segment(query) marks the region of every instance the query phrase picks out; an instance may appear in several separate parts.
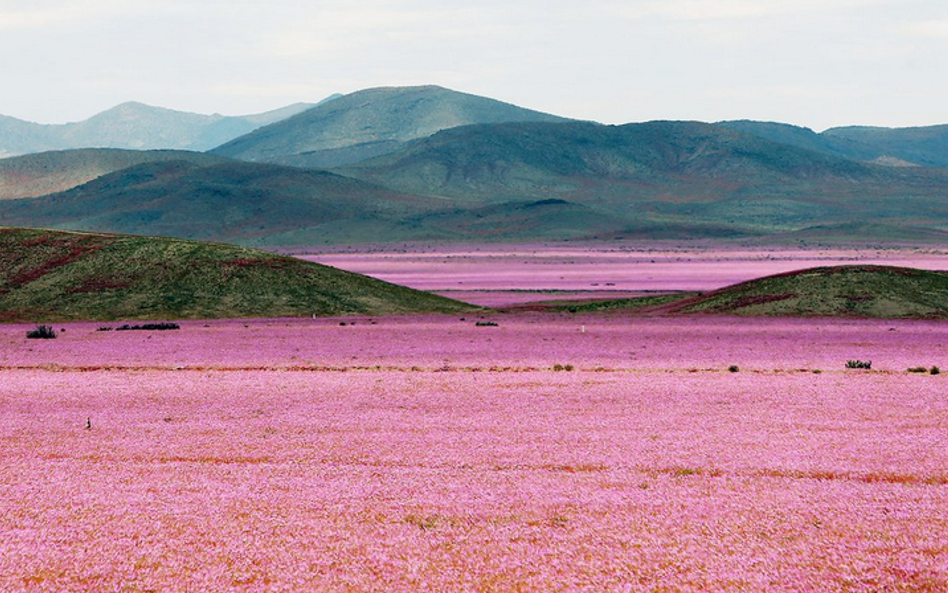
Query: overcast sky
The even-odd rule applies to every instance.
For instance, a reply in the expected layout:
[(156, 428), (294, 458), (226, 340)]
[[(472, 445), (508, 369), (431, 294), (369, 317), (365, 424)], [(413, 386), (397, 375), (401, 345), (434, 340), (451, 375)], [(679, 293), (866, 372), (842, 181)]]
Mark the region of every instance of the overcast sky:
[(570, 117), (617, 123), (662, 119), (721, 120), (743, 118), (789, 122), (818, 129), (847, 124), (901, 126), (948, 123), (948, 2), (944, 0), (167, 0), (0, 0), (0, 114), (47, 123), (79, 120), (126, 100), (203, 113), (244, 114), (374, 86), (436, 84)]

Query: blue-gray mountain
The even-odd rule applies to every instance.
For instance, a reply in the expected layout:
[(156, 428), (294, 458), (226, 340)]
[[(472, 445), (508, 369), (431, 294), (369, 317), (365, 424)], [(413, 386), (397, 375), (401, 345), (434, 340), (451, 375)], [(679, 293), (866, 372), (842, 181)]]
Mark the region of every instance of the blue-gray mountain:
[(905, 128), (890, 128), (857, 126), (832, 128), (819, 134), (807, 128), (778, 123), (743, 120), (739, 121), (720, 122), (720, 125), (752, 134), (778, 142), (850, 159), (874, 162), (885, 165), (897, 166), (948, 167), (948, 125)]
[(127, 102), (80, 122), (52, 125), (34, 123), (0, 115), (0, 158), (46, 151), (80, 148), (118, 148), (142, 150), (153, 149), (175, 149), (204, 151), (264, 126), (281, 120), (313, 107), (313, 104), (299, 103), (265, 113), (245, 116), (204, 115), (154, 107), (135, 102)]
[(266, 126), (215, 149), (214, 154), (250, 161), (319, 168), (338, 167), (396, 151), (412, 140), (429, 136), (439, 131), (466, 125), (529, 121), (542, 122), (567, 121), (563, 118), (490, 99), (434, 86), (374, 88), (345, 95), (282, 121)]
[[(47, 189), (69, 190), (35, 198), (0, 201), (0, 224), (166, 235), (275, 246), (420, 240), (451, 241), (517, 241), (569, 239), (736, 237), (765, 241), (944, 241), (948, 227), (948, 169), (939, 167), (940, 127), (907, 130), (839, 129), (819, 134), (805, 128), (760, 122), (654, 122), (613, 126), (568, 120), (437, 87), (369, 89), (342, 97), (241, 137), (208, 154), (83, 151), (47, 154), (0, 161), (0, 197), (35, 195)], [(314, 164), (334, 164), (333, 173), (304, 168)], [(229, 157), (281, 163), (249, 162)]]

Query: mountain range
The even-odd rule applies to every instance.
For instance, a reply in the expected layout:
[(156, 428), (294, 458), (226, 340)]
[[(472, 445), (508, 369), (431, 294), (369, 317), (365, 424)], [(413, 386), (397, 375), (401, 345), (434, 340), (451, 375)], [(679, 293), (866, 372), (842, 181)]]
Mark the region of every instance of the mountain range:
[(276, 122), (311, 108), (314, 104), (298, 103), (268, 112), (244, 116), (203, 115), (151, 106), (136, 102), (126, 102), (82, 121), (63, 124), (40, 124), (0, 115), (0, 158), (46, 151), (80, 148), (119, 148), (140, 150), (159, 149), (175, 149), (201, 151), (210, 149), (259, 128)]
[(449, 241), (502, 241), (612, 239), (623, 238), (768, 237), (782, 241), (943, 241), (948, 224), (948, 126), (897, 129), (837, 128), (821, 133), (788, 124), (746, 121), (714, 123), (663, 121), (615, 126), (567, 119), (436, 86), (370, 89), (338, 97), (245, 134), (206, 153), (92, 150), (37, 154), (0, 161), (0, 208), (0, 224), (163, 235), (271, 246), (422, 240)]

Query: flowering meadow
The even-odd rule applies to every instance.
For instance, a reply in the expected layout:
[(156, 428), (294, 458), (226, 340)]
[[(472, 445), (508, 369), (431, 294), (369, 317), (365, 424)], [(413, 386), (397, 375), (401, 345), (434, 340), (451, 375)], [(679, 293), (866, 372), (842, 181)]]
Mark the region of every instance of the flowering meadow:
[[(944, 375), (908, 373), (908, 366), (947, 364), (948, 325), (933, 322), (684, 318), (491, 314), (496, 326), (475, 326), (479, 316), (182, 322), (180, 331), (99, 332), (96, 324), (64, 324), (56, 340), (25, 340), (25, 326), (0, 326), (0, 592), (241, 591), (603, 591), (766, 591), (948, 591), (948, 384)], [(872, 370), (845, 370), (845, 361), (872, 360)]]
[(486, 306), (500, 306), (556, 298), (544, 292), (551, 289), (589, 292), (589, 298), (604, 298), (599, 293), (609, 290), (613, 298), (624, 298), (633, 291), (707, 291), (769, 275), (807, 268), (858, 263), (911, 267), (936, 270), (948, 270), (948, 250), (939, 247), (841, 248), (820, 249), (732, 247), (684, 242), (661, 244), (607, 243), (574, 247), (552, 244), (504, 246), (436, 247), (401, 250), (382, 248), (374, 252), (346, 253), (324, 253), (300, 256), (305, 259), (368, 275), (399, 284)]

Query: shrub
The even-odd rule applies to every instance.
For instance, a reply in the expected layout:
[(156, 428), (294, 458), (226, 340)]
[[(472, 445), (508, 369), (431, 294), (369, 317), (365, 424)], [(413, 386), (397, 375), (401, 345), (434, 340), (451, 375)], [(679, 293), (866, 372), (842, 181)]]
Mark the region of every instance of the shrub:
[(936, 375), (940, 374), (940, 368), (937, 366), (932, 366), (930, 372), (931, 375)]
[(561, 371), (573, 371), (575, 367), (571, 364), (563, 365), (558, 363), (553, 365), (553, 370), (558, 372)]
[(848, 360), (846, 364), (846, 369), (864, 369), (868, 370), (871, 369), (872, 361), (863, 361), (856, 359), (858, 360)]
[(738, 366), (736, 365), (732, 365), (728, 367), (728, 371), (732, 373), (736, 373), (740, 370)]
[(499, 324), (495, 322), (489, 321), (477, 321), (474, 326), (481, 327), (497, 327)]
[(29, 339), (55, 339), (57, 335), (53, 327), (45, 325), (37, 325), (36, 329), (27, 331), (26, 336)]
[(914, 367), (911, 367), (906, 370), (910, 373), (924, 373), (929, 372), (927, 368), (923, 366), (918, 366)]
[(126, 324), (114, 329), (117, 331), (148, 330), (177, 330), (181, 328), (177, 323), (160, 322), (162, 323), (149, 323), (137, 325), (130, 325)]
[(98, 327), (96, 331), (100, 332), (104, 332), (113, 331), (114, 328), (110, 326), (101, 326), (103, 327)]

